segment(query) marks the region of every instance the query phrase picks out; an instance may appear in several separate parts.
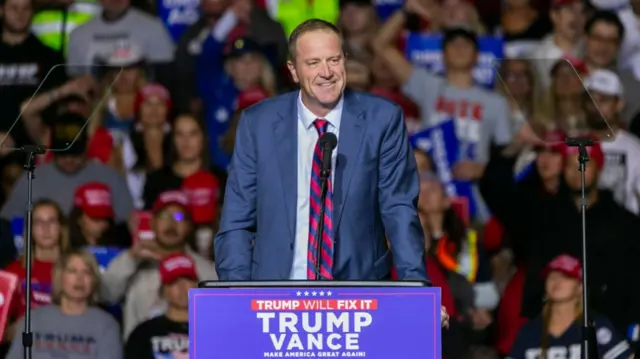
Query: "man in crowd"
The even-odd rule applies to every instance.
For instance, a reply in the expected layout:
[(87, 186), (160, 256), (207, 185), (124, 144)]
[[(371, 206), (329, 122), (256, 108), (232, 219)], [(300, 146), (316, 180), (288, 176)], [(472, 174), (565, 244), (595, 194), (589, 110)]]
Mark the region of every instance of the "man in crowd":
[[(43, 198), (53, 199), (68, 215), (73, 207), (74, 192), (76, 188), (86, 183), (95, 181), (107, 184), (112, 190), (114, 201), (114, 209), (118, 223), (128, 220), (133, 211), (132, 199), (129, 193), (127, 185), (123, 177), (115, 170), (101, 163), (88, 159), (86, 154), (88, 141), (87, 133), (84, 129), (86, 118), (77, 114), (67, 112), (60, 115), (54, 120), (51, 130), (52, 139), (50, 148), (55, 149), (53, 162), (37, 167), (37, 174), (33, 182), (33, 200), (36, 201)], [(0, 217), (9, 220), (15, 217), (23, 217), (26, 203), (27, 203), (27, 173), (23, 173), (0, 212)]]
[(191, 257), (183, 254), (174, 254), (166, 257), (161, 261), (159, 268), (161, 287), (160, 292), (162, 298), (167, 302), (167, 309), (164, 315), (148, 320), (139, 325), (131, 334), (125, 346), (125, 359), (156, 359), (160, 358), (185, 359), (189, 357), (189, 343), (188, 330), (189, 326), (188, 295), (189, 289), (196, 288), (198, 280), (195, 263)]
[(189, 203), (187, 195), (180, 191), (168, 191), (159, 195), (153, 207), (152, 229), (155, 238), (150, 240), (136, 239), (133, 247), (122, 253), (112, 261), (103, 275), (104, 288), (103, 295), (108, 302), (115, 304), (125, 298), (124, 313), (124, 337), (127, 338), (134, 328), (144, 321), (162, 314), (166, 312), (166, 302), (158, 296), (161, 285), (160, 274), (158, 263), (169, 256), (178, 254), (182, 254), (189, 257), (194, 261), (198, 277), (204, 280), (217, 280), (217, 276), (212, 263), (192, 250), (188, 245), (187, 240), (192, 234), (192, 223), (189, 213)]
[(472, 216), (482, 220), (488, 216), (474, 184), (482, 175), (486, 161), (488, 161), (491, 143), (500, 146), (506, 145), (510, 142), (512, 134), (508, 119), (508, 109), (506, 101), (501, 96), (477, 86), (474, 81), (473, 72), (478, 56), (478, 45), (476, 35), (471, 31), (461, 28), (445, 30), (442, 44), (445, 75), (440, 77), (412, 64), (395, 45), (395, 40), (405, 24), (408, 13), (429, 13), (417, 0), (412, 0), (405, 3), (406, 10), (399, 10), (388, 20), (380, 31), (375, 41), (376, 52), (387, 62), (389, 70), (403, 86), (402, 91), (420, 107), (423, 126), (427, 128), (441, 127), (444, 134), (444, 145), (457, 154), (456, 163), (452, 163), (443, 156), (433, 155), (438, 173), (450, 196), (466, 196), (469, 200)]
[(635, 136), (620, 127), (620, 113), (625, 104), (623, 99), (624, 93), (620, 77), (610, 70), (595, 70), (585, 81), (585, 86), (593, 101), (586, 101), (587, 122), (593, 132), (600, 140), (605, 156), (605, 165), (599, 183), (600, 187), (611, 190), (617, 202), (635, 214), (640, 214), (640, 153), (640, 140)]
[(550, 84), (550, 71), (555, 61), (568, 55), (581, 58), (584, 52), (584, 44), (583, 37), (585, 21), (585, 6), (582, 0), (553, 0), (550, 14), (553, 25), (553, 32), (543, 39), (540, 45), (533, 53), (532, 58), (535, 60), (537, 69), (537, 76), (544, 89)]
[[(28, 0), (2, 0), (0, 4), (1, 37), (0, 42), (0, 100), (0, 113), (2, 113), (0, 121), (0, 143), (4, 138), (5, 134), (20, 115), (22, 101), (29, 100), (38, 88), (43, 93), (62, 84), (65, 80), (66, 75), (63, 66), (55, 67), (48, 78), (47, 75), (53, 67), (64, 63), (63, 58), (54, 51), (40, 42), (30, 31), (33, 12), (32, 1)], [(20, 146), (33, 140), (29, 135), (23, 122), (19, 121), (16, 127), (11, 130), (11, 136), (14, 146)], [(45, 77), (47, 77), (46, 82), (39, 88)], [(11, 147), (8, 142), (3, 146)]]
[[(590, 307), (610, 318), (619, 331), (626, 332), (629, 325), (637, 323), (640, 316), (638, 305), (640, 292), (628, 284), (635, 282), (636, 264), (640, 254), (640, 242), (629, 239), (629, 233), (640, 232), (640, 219), (616, 203), (610, 191), (598, 191), (597, 184), (606, 160), (599, 144), (588, 147), (590, 161), (586, 164), (585, 178), (586, 182), (588, 257), (589, 274), (588, 278), (591, 297)], [(511, 193), (508, 199), (512, 211), (498, 215), (498, 219), (512, 239), (519, 242), (518, 246), (526, 248), (526, 277), (522, 307), (523, 315), (532, 318), (540, 313), (543, 300), (543, 284), (539, 275), (544, 265), (561, 253), (567, 253), (580, 258), (582, 249), (580, 218), (581, 190), (581, 174), (578, 170), (577, 148), (563, 146), (564, 168), (564, 184), (567, 189), (552, 197), (521, 198)], [(509, 187), (512, 178), (508, 177), (496, 178), (482, 182), (483, 194), (500, 193), (501, 189)], [(532, 133), (531, 129), (526, 124), (517, 137), (529, 145), (539, 145), (539, 140)], [(512, 157), (510, 145), (501, 155)], [(498, 153), (495, 160), (500, 160)]]
[(167, 64), (173, 61), (174, 51), (173, 41), (160, 20), (152, 16), (132, 7), (130, 0), (101, 0), (103, 8), (102, 16), (98, 16), (76, 28), (70, 35), (67, 58), (68, 70), (69, 74), (73, 76), (90, 73), (92, 65), (103, 63), (113, 52), (116, 48), (124, 46), (136, 46), (144, 50), (143, 57), (151, 64), (156, 65)]

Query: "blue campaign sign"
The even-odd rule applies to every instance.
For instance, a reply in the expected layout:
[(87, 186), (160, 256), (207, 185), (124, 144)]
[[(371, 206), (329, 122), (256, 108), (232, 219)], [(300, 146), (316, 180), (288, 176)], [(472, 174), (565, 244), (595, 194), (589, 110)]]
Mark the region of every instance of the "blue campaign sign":
[(403, 7), (405, 0), (374, 0), (373, 3), (377, 11), (378, 15), (381, 20), (385, 20), (393, 14), (394, 12)]
[(24, 234), (25, 224), (24, 217), (13, 217), (11, 223), (11, 227), (13, 240), (17, 253), (22, 253), (24, 249)]
[(158, 0), (157, 5), (157, 11), (159, 17), (171, 35), (175, 42), (179, 40), (184, 31), (192, 24), (196, 22), (200, 17), (199, 0)]
[(194, 359), (221, 358), (248, 359), (279, 357), (365, 357), (369, 359), (401, 358), (406, 359), (437, 359), (441, 358), (440, 288), (421, 287), (365, 288), (333, 288), (245, 288), (231, 289), (225, 288), (195, 289), (189, 290), (189, 335), (190, 343), (189, 358)]
[[(407, 41), (406, 52), (408, 58), (415, 64), (426, 68), (436, 73), (441, 73), (445, 70), (442, 58), (442, 37), (438, 35), (430, 35), (414, 33), (409, 36)], [(493, 88), (496, 75), (496, 68), (497, 60), (503, 58), (503, 40), (501, 37), (489, 36), (482, 36), (478, 38), (479, 54), (478, 61), (474, 73), (474, 77), (479, 84), (488, 88)]]

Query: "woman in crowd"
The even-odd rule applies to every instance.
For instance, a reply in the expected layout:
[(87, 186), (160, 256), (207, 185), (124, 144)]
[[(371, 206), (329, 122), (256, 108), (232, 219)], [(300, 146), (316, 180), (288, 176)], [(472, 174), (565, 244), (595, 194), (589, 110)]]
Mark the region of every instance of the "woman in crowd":
[(131, 125), (131, 129), (128, 136), (124, 140), (121, 150), (122, 165), (136, 208), (143, 208), (143, 191), (147, 173), (162, 168), (168, 155), (171, 144), (171, 126), (169, 122), (172, 104), (169, 92), (164, 86), (156, 83), (150, 83), (141, 88), (135, 97), (134, 110), (135, 117)]
[(266, 50), (253, 40), (246, 37), (236, 38), (230, 45), (226, 42), (229, 34), (238, 23), (238, 13), (242, 11), (235, 6), (242, 6), (240, 1), (236, 5), (232, 6), (223, 17), (222, 21), (218, 21), (210, 35), (202, 46), (202, 51), (198, 59), (198, 94), (203, 101), (204, 115), (210, 146), (211, 159), (213, 164), (222, 170), (226, 171), (231, 158), (221, 147), (220, 141), (226, 134), (232, 123), (233, 115), (237, 108), (238, 97), (241, 93), (251, 91), (265, 91), (270, 97), (276, 93), (276, 82), (275, 75)]
[(506, 0), (500, 19), (500, 31), (503, 35), (507, 45), (518, 42), (524, 51), (523, 55), (529, 53), (538, 43), (538, 42), (552, 30), (552, 26), (549, 18), (535, 9), (534, 4), (531, 0)]
[(364, 2), (361, 0), (344, 0), (340, 2), (341, 6), (340, 16), (338, 20), (338, 27), (342, 32), (345, 42), (345, 47), (349, 49), (347, 52), (348, 58), (353, 57), (366, 58), (371, 56), (369, 45), (380, 25), (380, 21), (376, 12), (376, 8), (369, 2)]
[(535, 120), (541, 110), (541, 91), (535, 75), (535, 69), (529, 61), (524, 59), (506, 59), (501, 62), (498, 75), (497, 89), (508, 102), (510, 111), (510, 121), (515, 135), (519, 127), (527, 121)]
[(144, 71), (144, 61), (141, 49), (134, 45), (117, 48), (106, 62), (107, 67), (107, 71), (102, 80), (103, 94), (109, 94), (108, 99), (100, 104), (104, 106), (102, 113), (102, 123), (110, 132), (114, 139), (116, 146), (119, 146), (130, 131), (131, 125), (136, 113), (134, 106), (137, 94), (146, 82), (146, 77)]
[(76, 189), (74, 201), (74, 206), (69, 217), (69, 233), (70, 243), (73, 248), (81, 248), (87, 246), (107, 246), (124, 247), (130, 244), (130, 239), (116, 234), (116, 229), (111, 191), (107, 185), (97, 182), (90, 182), (80, 186)]
[[(55, 202), (46, 199), (35, 202), (33, 210), (33, 225), (32, 229), (33, 251), (33, 259), (31, 273), (32, 284), (31, 301), (32, 308), (49, 304), (51, 299), (52, 271), (55, 263), (68, 249), (69, 243), (66, 231), (66, 221), (60, 208)], [(8, 326), (5, 336), (7, 340), (11, 340), (16, 333), (15, 321), (24, 314), (26, 302), (25, 284), (26, 276), (26, 259), (23, 253), (19, 259), (8, 265), (4, 270), (15, 275), (19, 278), (19, 287), (14, 298), (12, 299), (8, 323), (13, 323)]]
[[(567, 255), (560, 255), (550, 262), (543, 273), (546, 277), (545, 285), (546, 301), (540, 316), (524, 324), (520, 330), (509, 355), (509, 359), (550, 358), (580, 358), (582, 337), (581, 332), (581, 316), (583, 311), (582, 294), (582, 268), (580, 263), (577, 259)], [(633, 353), (628, 342), (618, 334), (607, 318), (596, 315), (594, 319), (596, 335), (597, 349), (596, 357), (611, 359), (624, 359), (633, 358)]]
[[(34, 310), (31, 317), (35, 341), (32, 349), (34, 358), (45, 359), (59, 358), (62, 352), (68, 358), (89, 357), (95, 359), (119, 359), (123, 357), (120, 329), (118, 323), (107, 313), (96, 307), (100, 285), (100, 272), (92, 254), (81, 250), (71, 250), (56, 261), (53, 273), (52, 304)], [(23, 359), (23, 354), (22, 340), (14, 340), (7, 356), (8, 359)], [(73, 342), (69, 343), (65, 341), (56, 342), (65, 338), (73, 338)], [(18, 327), (23, 326), (22, 319)]]
[(551, 70), (551, 82), (548, 93), (547, 102), (544, 107), (548, 111), (542, 115), (541, 121), (546, 128), (558, 128), (565, 132), (571, 136), (578, 134), (585, 129), (584, 116), (584, 88), (580, 79), (587, 71), (585, 64), (581, 60), (568, 57), (567, 58), (556, 61)]

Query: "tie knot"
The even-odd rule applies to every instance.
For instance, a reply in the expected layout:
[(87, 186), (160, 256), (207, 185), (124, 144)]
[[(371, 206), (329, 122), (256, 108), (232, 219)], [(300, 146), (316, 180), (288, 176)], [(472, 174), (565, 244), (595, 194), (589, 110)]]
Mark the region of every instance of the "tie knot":
[(329, 122), (328, 121), (324, 119), (319, 118), (314, 121), (314, 126), (318, 132), (319, 136), (322, 136), (327, 130)]

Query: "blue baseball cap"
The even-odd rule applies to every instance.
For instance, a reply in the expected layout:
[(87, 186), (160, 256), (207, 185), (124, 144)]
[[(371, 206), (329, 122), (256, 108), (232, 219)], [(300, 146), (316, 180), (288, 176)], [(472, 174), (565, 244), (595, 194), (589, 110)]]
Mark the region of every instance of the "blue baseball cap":
[(233, 41), (226, 55), (226, 59), (231, 59), (240, 57), (246, 54), (252, 53), (257, 54), (264, 55), (264, 51), (260, 45), (254, 40), (250, 38), (246, 37), (241, 37)]

